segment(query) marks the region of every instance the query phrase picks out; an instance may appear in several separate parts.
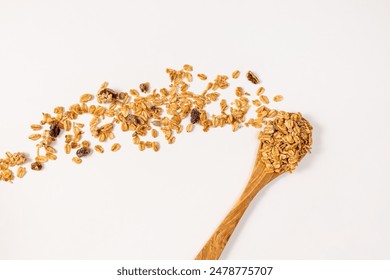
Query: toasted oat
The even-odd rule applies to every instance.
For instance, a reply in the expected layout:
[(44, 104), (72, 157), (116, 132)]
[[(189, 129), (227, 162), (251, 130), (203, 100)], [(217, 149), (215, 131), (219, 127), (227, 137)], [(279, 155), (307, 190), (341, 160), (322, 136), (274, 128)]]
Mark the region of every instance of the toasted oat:
[(35, 161), (39, 163), (43, 163), (48, 161), (48, 158), (45, 156), (37, 156), (36, 158), (35, 156)]
[(202, 80), (207, 80), (207, 76), (204, 74), (200, 73), (196, 76), (200, 77), (198, 78)]
[(66, 154), (70, 154), (71, 150), (71, 145), (67, 143), (64, 147), (64, 150)]
[(158, 142), (153, 142), (152, 146), (154, 151), (156, 152), (159, 150), (159, 146), (160, 147)]
[(269, 104), (269, 100), (267, 96), (263, 95), (261, 95), (260, 98), (261, 102), (265, 104)]
[(77, 164), (81, 164), (82, 163), (82, 159), (78, 157), (74, 157), (73, 156), (72, 161)]
[(29, 137), (29, 139), (35, 141), (40, 139), (41, 138), (41, 134), (31, 134)]
[(17, 170), (17, 177), (19, 178), (23, 178), (25, 176), (26, 172), (27, 172), (25, 167), (19, 166)]
[(168, 144), (173, 144), (174, 143), (176, 138), (173, 136), (172, 136), (168, 138)]
[(148, 148), (152, 148), (152, 142), (148, 141), (145, 142), (145, 147)]
[(193, 71), (193, 67), (191, 65), (187, 64), (186, 63), (183, 67), (184, 70), (187, 71)]
[(261, 95), (265, 92), (265, 88), (264, 87), (260, 87), (257, 91), (256, 94), (260, 96)]
[(259, 107), (261, 104), (260, 100), (253, 100), (252, 102), (254, 106)]
[(81, 144), (83, 148), (84, 147), (89, 148), (90, 146), (90, 142), (86, 140), (83, 140)]
[(121, 147), (122, 146), (118, 143), (116, 143), (112, 145), (111, 150), (113, 152), (114, 152), (118, 151)]
[(46, 152), (55, 154), (57, 152), (55, 148), (54, 150), (54, 148), (50, 146), (46, 146), (45, 149)]
[(158, 131), (156, 129), (152, 129), (151, 133), (153, 138), (156, 138), (158, 135)]
[(191, 123), (187, 125), (186, 128), (186, 132), (191, 132), (193, 130), (194, 126), (195, 125)]
[(104, 148), (100, 145), (95, 145), (94, 150), (95, 148), (95, 151), (100, 153), (104, 153)]
[(254, 84), (258, 84), (260, 81), (258, 77), (251, 71), (248, 71), (246, 76), (248, 80), (252, 82)]
[(283, 96), (281, 95), (278, 95), (274, 96), (273, 100), (276, 102), (281, 102), (283, 100)]
[(232, 74), (232, 78), (235, 79), (237, 79), (240, 75), (240, 71), (239, 70), (235, 70)]
[(51, 153), (46, 153), (45, 157), (50, 160), (56, 160), (57, 158), (57, 156), (55, 154)]
[(42, 126), (39, 124), (33, 124), (30, 126), (32, 130), (36, 131), (42, 129)]
[(93, 96), (94, 95), (90, 94), (86, 93), (87, 94), (83, 94), (80, 98), (80, 102), (87, 102), (91, 100), (92, 100)]

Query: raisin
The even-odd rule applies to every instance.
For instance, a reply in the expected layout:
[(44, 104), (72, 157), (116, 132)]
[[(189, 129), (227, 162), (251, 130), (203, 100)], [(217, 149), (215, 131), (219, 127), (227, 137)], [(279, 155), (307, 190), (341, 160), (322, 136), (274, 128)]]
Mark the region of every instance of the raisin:
[(91, 149), (86, 147), (83, 147), (81, 148), (76, 151), (76, 155), (80, 158), (88, 155), (89, 153), (90, 155)]
[(193, 124), (197, 123), (200, 119), (200, 113), (197, 109), (193, 108), (195, 109), (192, 109), (191, 114), (191, 123)]
[(57, 122), (53, 123), (50, 127), (49, 135), (53, 137), (57, 137), (60, 133), (61, 130), (57, 123), (55, 123)]

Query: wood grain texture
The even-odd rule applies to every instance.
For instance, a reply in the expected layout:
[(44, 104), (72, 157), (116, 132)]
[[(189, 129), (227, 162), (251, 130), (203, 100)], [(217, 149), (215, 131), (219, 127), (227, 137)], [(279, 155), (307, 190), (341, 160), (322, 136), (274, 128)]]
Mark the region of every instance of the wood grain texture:
[(258, 153), (254, 169), (247, 185), (239, 199), (227, 215), (195, 258), (197, 260), (218, 260), (234, 230), (251, 202), (258, 192), (267, 184), (281, 174), (265, 172), (265, 166), (259, 159), (259, 155)]

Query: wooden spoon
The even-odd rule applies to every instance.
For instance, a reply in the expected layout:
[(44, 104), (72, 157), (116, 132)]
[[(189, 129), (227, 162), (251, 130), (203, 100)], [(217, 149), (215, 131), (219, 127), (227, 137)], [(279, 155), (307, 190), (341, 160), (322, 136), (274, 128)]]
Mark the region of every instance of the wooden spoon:
[(195, 260), (218, 260), (238, 223), (251, 202), (258, 192), (268, 183), (281, 174), (273, 172), (266, 171), (264, 163), (260, 160), (261, 154), (258, 152), (255, 165), (248, 183), (239, 199), (221, 223), (196, 257)]

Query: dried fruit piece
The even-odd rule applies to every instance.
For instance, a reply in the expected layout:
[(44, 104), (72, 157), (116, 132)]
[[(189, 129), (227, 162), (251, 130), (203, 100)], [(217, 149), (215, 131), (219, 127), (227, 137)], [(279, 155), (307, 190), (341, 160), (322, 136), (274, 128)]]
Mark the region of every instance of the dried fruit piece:
[(248, 71), (246, 76), (248, 80), (252, 82), (254, 84), (258, 84), (260, 81), (258, 77), (251, 71)]
[(49, 135), (53, 137), (57, 137), (60, 133), (61, 130), (60, 127), (59, 127), (57, 122), (54, 122), (50, 127)]
[(191, 114), (191, 123), (194, 124), (198, 122), (199, 122), (200, 118), (200, 113), (197, 109), (193, 108), (195, 109), (192, 109)]
[(76, 151), (77, 158), (78, 156), (79, 158), (82, 157), (89, 155), (91, 151), (91, 149), (87, 147), (82, 147)]

